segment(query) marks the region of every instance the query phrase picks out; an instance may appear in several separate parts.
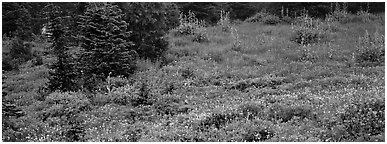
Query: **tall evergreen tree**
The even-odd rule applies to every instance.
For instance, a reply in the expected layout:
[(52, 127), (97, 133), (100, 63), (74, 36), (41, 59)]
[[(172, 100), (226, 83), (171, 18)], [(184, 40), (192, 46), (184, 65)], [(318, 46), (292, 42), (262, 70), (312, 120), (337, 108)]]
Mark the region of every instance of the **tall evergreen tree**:
[(18, 12), (17, 11), (18, 17), (18, 19), (16, 21), (17, 29), (15, 35), (19, 37), (20, 39), (25, 40), (32, 40), (32, 36), (31, 21), (31, 16), (29, 12), (23, 5), (19, 5)]
[(46, 16), (48, 26), (48, 30), (51, 34), (51, 38), (53, 43), (52, 45), (52, 49), (57, 57), (57, 62), (50, 66), (51, 72), (50, 70), (50, 75), (48, 87), (51, 90), (71, 91), (76, 90), (77, 87), (75, 79), (77, 75), (74, 69), (74, 64), (71, 55), (68, 53), (67, 38), (66, 32), (68, 28), (64, 22), (64, 17), (60, 17), (61, 13), (60, 8), (52, 4), (48, 4), (44, 9), (44, 13)]
[[(152, 60), (156, 60), (167, 50), (168, 42), (164, 38), (169, 28), (173, 27), (170, 22), (174, 21), (178, 21), (178, 17), (174, 20), (169, 20), (166, 18), (173, 18), (172, 13), (174, 12), (168, 10), (172, 10), (173, 6), (165, 3), (157, 3), (153, 2), (147, 3), (136, 3), (133, 2), (129, 3), (115, 3), (124, 11), (124, 19), (128, 24), (128, 29), (132, 32), (129, 38), (134, 44), (134, 48), (141, 58), (147, 58)], [(171, 9), (167, 10), (169, 6)]]
[(87, 7), (87, 9), (84, 14), (80, 17), (80, 21), (79, 25), (81, 30), (81, 38), (82, 42), (81, 46), (80, 63), (80, 67), (83, 77), (88, 81), (92, 75), (104, 80), (108, 76), (119, 76), (117, 75), (127, 76), (134, 72), (135, 64), (135, 52), (132, 47), (134, 43), (127, 41), (130, 34), (127, 30), (128, 25), (123, 19), (123, 14), (119, 8), (109, 3), (90, 3)]

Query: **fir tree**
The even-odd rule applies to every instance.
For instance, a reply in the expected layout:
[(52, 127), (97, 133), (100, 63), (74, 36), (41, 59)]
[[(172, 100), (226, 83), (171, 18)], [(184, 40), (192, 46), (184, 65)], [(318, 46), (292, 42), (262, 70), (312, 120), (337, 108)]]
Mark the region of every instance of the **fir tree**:
[(31, 16), (28, 10), (21, 4), (20, 4), (18, 9), (17, 12), (18, 18), (16, 21), (17, 28), (15, 32), (15, 36), (19, 37), (22, 40), (31, 40), (32, 38), (31, 20)]
[[(164, 38), (165, 34), (167, 33), (169, 28), (173, 27), (171, 22), (175, 20), (167, 20), (169, 14), (173, 12), (168, 12), (167, 8), (171, 9), (173, 5), (169, 5), (162, 3), (153, 3), (155, 2), (147, 3), (138, 3), (133, 2), (129, 3), (125, 3), (119, 4), (121, 8), (125, 14), (124, 20), (128, 23), (129, 27), (128, 28), (132, 33), (128, 39), (133, 40), (135, 49), (139, 56), (143, 58), (147, 58), (152, 60), (156, 60), (167, 50), (168, 42)], [(175, 21), (178, 21), (178, 17), (176, 20)]]
[(134, 72), (135, 62), (134, 63), (136, 52), (132, 50), (133, 44), (129, 41), (127, 41), (130, 34), (127, 30), (127, 23), (122, 18), (123, 14), (119, 8), (108, 3), (92, 3), (87, 6), (87, 9), (84, 14), (80, 17), (80, 21), (79, 25), (81, 30), (81, 36), (82, 41), (80, 59), (80, 67), (83, 77), (87, 80), (92, 79), (92, 77), (104, 80), (108, 76), (119, 76), (117, 75), (128, 76)]
[(78, 76), (74, 70), (74, 64), (72, 58), (68, 53), (67, 38), (66, 34), (67, 28), (64, 22), (64, 18), (60, 16), (61, 12), (59, 8), (55, 5), (49, 4), (44, 9), (47, 22), (48, 26), (48, 30), (51, 35), (50, 37), (53, 43), (52, 45), (52, 49), (57, 57), (57, 61), (52, 65), (50, 66), (51, 72), (50, 70), (50, 75), (48, 87), (51, 91), (57, 90), (66, 91), (72, 91), (77, 89), (75, 78)]

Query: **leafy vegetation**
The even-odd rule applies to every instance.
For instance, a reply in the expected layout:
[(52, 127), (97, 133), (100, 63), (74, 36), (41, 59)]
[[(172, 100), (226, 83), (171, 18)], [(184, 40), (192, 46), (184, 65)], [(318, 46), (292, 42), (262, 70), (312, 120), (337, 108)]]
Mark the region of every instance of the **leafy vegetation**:
[[(168, 142), (317, 142), (385, 142), (385, 115), (384, 16), (363, 11), (356, 13), (342, 9), (331, 14), (329, 5), (335, 3), (291, 3), (283, 6), (295, 6), (289, 9), (269, 3), (265, 7), (269, 9), (264, 13), (253, 7), (260, 6), (247, 3), (239, 3), (234, 6), (224, 3), (215, 4), (211, 3), (128, 3), (67, 3), (65, 4), (45, 4), (46, 25), (51, 35), (48, 42), (44, 36), (35, 35), (31, 41), (5, 36), (11, 31), (10, 27), (3, 38), (2, 112), (2, 140), (14, 142)], [(236, 13), (241, 10), (233, 8), (246, 8), (259, 14)], [(296, 9), (302, 4), (313, 7), (312, 11)], [(6, 10), (20, 6), (7, 3)], [(6, 24), (12, 23), (12, 18), (7, 14)], [(325, 13), (326, 9), (328, 13), (324, 19), (317, 16)], [(211, 20), (217, 18), (214, 22), (209, 23), (201, 20)], [(280, 14), (271, 12), (275, 7)], [(27, 10), (31, 10), (28, 5), (23, 3)], [(187, 8), (198, 8), (191, 11)], [(215, 6), (209, 9), (205, 6)]]

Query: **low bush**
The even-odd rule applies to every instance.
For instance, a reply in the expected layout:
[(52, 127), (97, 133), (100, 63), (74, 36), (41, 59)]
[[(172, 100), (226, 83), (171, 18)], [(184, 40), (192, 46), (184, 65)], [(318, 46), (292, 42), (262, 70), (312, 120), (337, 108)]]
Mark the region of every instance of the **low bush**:
[(2, 70), (6, 71), (19, 70), (19, 66), (20, 64), (16, 61), (18, 60), (12, 60), (9, 56), (5, 55), (3, 55), (2, 60)]
[(327, 36), (326, 32), (321, 28), (321, 22), (307, 16), (303, 16), (305, 17), (297, 18), (299, 19), (295, 22), (295, 26), (292, 27), (293, 31), (293, 33), (290, 38), (290, 40), (302, 45), (306, 45), (314, 43), (322, 42), (322, 41), (326, 40)]
[(271, 88), (276, 89), (277, 86), (283, 84), (285, 79), (284, 78), (284, 77), (267, 76), (242, 80), (241, 80), (231, 84), (228, 88), (231, 89), (236, 89), (241, 91), (245, 91), (247, 89), (251, 87), (256, 88)]
[(342, 24), (353, 23), (367, 23), (369, 22), (381, 20), (381, 18), (375, 15), (363, 10), (359, 11), (355, 14), (352, 14), (347, 12), (343, 10), (336, 10), (332, 13), (328, 14), (325, 20), (329, 22), (338, 22)]
[(243, 134), (243, 141), (248, 142), (255, 142), (264, 141), (269, 139), (273, 137), (275, 133), (275, 132), (269, 129), (257, 127), (258, 126), (252, 126), (254, 127), (250, 127), (247, 131), (247, 133)]
[(277, 16), (267, 13), (263, 11), (259, 12), (253, 16), (245, 20), (245, 22), (249, 22), (256, 23), (256, 22), (265, 24), (270, 25), (275, 25), (281, 22), (281, 19)]
[(149, 94), (149, 88), (147, 83), (145, 82), (136, 82), (136, 83), (132, 85), (128, 85), (121, 87), (113, 89), (109, 92), (105, 94), (97, 94), (93, 101), (102, 105), (109, 103), (114, 103), (120, 105), (128, 105), (136, 107), (138, 106), (145, 105), (149, 105), (153, 103), (153, 101), (151, 97), (151, 94)]
[(43, 65), (43, 60), (42, 56), (38, 55), (33, 59), (33, 65), (36, 66)]
[(255, 15), (251, 17), (246, 19), (245, 22), (249, 22), (253, 23), (258, 22), (262, 22), (262, 19), (269, 15), (269, 14), (264, 11), (262, 11), (255, 14)]
[(229, 16), (229, 12), (226, 12), (222, 10), (220, 16), (220, 18), (217, 24), (220, 26), (221, 26), (223, 32), (230, 32), (231, 30), (231, 21)]
[(260, 115), (263, 114), (264, 108), (265, 107), (259, 104), (251, 103), (245, 103), (247, 104), (243, 104), (239, 106), (238, 110), (241, 114), (242, 112), (242, 116), (247, 119), (254, 119), (255, 117)]
[(189, 105), (186, 105), (186, 104), (182, 97), (175, 95), (165, 94), (167, 95), (160, 95), (157, 99), (157, 100), (153, 105), (153, 106), (156, 110), (158, 114), (163, 115), (168, 115), (173, 116), (180, 113), (185, 113), (192, 109)]
[(185, 14), (181, 13), (179, 18), (180, 22), (180, 24), (177, 28), (173, 29), (173, 33), (177, 36), (184, 35), (192, 35), (196, 33), (197, 33), (203, 29), (205, 30), (205, 28), (204, 21), (201, 21), (197, 19), (195, 13), (194, 13), (190, 11), (189, 10), (188, 15), (183, 15)]
[(281, 21), (279, 17), (274, 15), (269, 15), (265, 17), (262, 19), (262, 21), (263, 23), (269, 25), (275, 25), (281, 22)]
[(363, 67), (372, 66), (380, 66), (384, 65), (384, 58), (385, 52), (384, 47), (385, 49), (384, 39), (384, 35), (380, 34), (377, 32), (374, 33), (374, 35), (370, 35), (366, 30), (366, 32), (364, 36), (359, 38), (358, 44), (358, 48), (359, 50), (357, 54), (355, 54), (355, 59), (356, 63)]
[(33, 55), (31, 49), (31, 45), (28, 43), (24, 43), (21, 39), (17, 38), (13, 39), (10, 46), (10, 50), (9, 55), (11, 58), (12, 59), (20, 59), (24, 62), (29, 60), (33, 58)]
[(369, 99), (365, 99), (358, 101), (350, 103), (348, 107), (346, 108), (344, 113), (340, 116), (343, 121), (343, 125), (348, 135), (344, 138), (353, 140), (359, 137), (366, 136), (375, 136), (385, 132), (385, 127), (385, 121), (384, 123), (385, 113), (384, 115), (385, 107), (384, 100), (373, 98)]
[(268, 111), (267, 116), (269, 120), (278, 120), (281, 122), (286, 122), (290, 120), (295, 116), (299, 117), (302, 119), (307, 118), (311, 119), (314, 117), (312, 113), (311, 108), (307, 106), (284, 106), (277, 103), (275, 103), (271, 106), (270, 106)]
[(294, 21), (293, 20), (292, 18), (288, 16), (285, 16), (281, 18), (281, 22), (285, 24), (290, 24)]
[(235, 113), (214, 113), (210, 115), (210, 116), (203, 120), (201, 120), (198, 126), (198, 129), (201, 131), (205, 131), (211, 128), (212, 127), (216, 127), (214, 128), (220, 129), (226, 125), (226, 124), (230, 123), (234, 120), (239, 117), (239, 114)]

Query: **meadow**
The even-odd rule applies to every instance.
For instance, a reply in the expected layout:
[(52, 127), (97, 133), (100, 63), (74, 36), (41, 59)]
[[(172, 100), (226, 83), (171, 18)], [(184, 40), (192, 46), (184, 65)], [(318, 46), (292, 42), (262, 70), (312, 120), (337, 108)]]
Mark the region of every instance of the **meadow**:
[[(191, 32), (181, 27), (170, 31), (167, 37), (169, 45), (162, 60), (156, 61), (142, 59), (137, 61), (137, 70), (130, 78), (108, 77), (106, 82), (99, 84), (99, 90), (94, 92), (45, 92), (44, 85), (48, 82), (49, 72), (48, 66), (56, 60), (46, 49), (51, 45), (45, 40), (36, 40), (31, 42), (32, 50), (44, 53), (41, 65), (34, 65), (34, 59), (21, 64), (18, 71), (3, 71), (3, 96), (3, 101), (12, 101), (24, 114), (19, 117), (11, 117), (3, 122), (3, 141), (131, 141), (154, 142), (170, 141), (181, 142), (211, 142), (216, 141), (239, 142), (245, 141), (284, 142), (307, 142), (384, 141), (385, 133), (385, 86), (384, 45), (385, 24), (384, 13), (367, 19), (354, 16), (345, 21), (314, 19), (306, 16), (294, 19), (289, 23), (271, 21), (265, 22), (256, 22), (252, 20), (233, 22), (224, 17), (217, 26), (204, 27), (197, 21), (188, 23), (198, 27)], [(3, 38), (3, 53), (7, 52), (8, 40)]]

